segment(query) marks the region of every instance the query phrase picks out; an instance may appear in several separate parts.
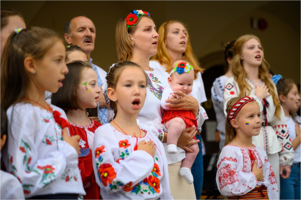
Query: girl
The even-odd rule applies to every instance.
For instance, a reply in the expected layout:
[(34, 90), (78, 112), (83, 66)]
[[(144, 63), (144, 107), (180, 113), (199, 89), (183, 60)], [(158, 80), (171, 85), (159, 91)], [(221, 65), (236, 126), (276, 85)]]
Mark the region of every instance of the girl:
[(299, 109), (300, 105), (300, 98), (297, 87), (293, 80), (284, 78), (280, 75), (275, 75), (272, 79), (276, 85), (281, 105), (284, 111), (286, 118), (287, 126), (290, 138), (292, 142), (292, 146), (294, 150), (295, 156), (291, 170), (292, 170), (289, 178), (287, 179), (280, 178), (280, 199), (300, 199), (300, 180), (301, 150), (300, 142), (301, 142), (300, 128), (298, 124), (294, 118), (294, 112)]
[[(156, 27), (148, 12), (138, 10), (134, 10), (125, 18), (120, 19), (116, 27), (116, 35), (115, 35), (118, 58), (121, 61), (129, 60), (138, 64), (144, 69), (148, 79), (147, 86), (147, 94), (144, 107), (141, 110), (138, 115), (138, 119), (142, 122), (150, 126), (155, 126), (159, 133), (160, 140), (166, 142), (167, 133), (163, 129), (163, 125), (161, 124), (162, 116), (162, 110), (160, 103), (164, 87), (168, 85), (167, 80), (168, 75), (164, 76), (158, 69), (150, 67), (149, 58), (157, 53), (158, 35), (156, 31)], [(185, 181), (178, 173), (181, 165), (181, 161), (185, 158), (185, 150), (191, 152), (193, 151), (188, 147), (200, 141), (192, 139), (196, 133), (196, 127), (189, 127), (183, 132), (180, 137), (177, 145), (183, 149), (179, 149), (179, 155), (166, 154), (168, 160), (169, 166), (170, 181), (171, 187), (171, 192), (174, 198), (179, 199), (195, 199), (194, 188)], [(181, 92), (176, 92), (183, 97), (179, 100), (170, 99), (166, 101), (169, 103), (174, 102), (178, 102), (177, 107), (173, 105), (167, 105), (174, 107), (171, 109), (192, 110), (195, 116), (200, 115), (198, 102), (196, 99)], [(171, 163), (177, 163), (177, 166), (171, 166)], [(179, 192), (184, 189), (186, 193)], [(198, 118), (201, 120), (202, 116)]]
[(137, 121), (137, 116), (144, 104), (146, 93), (146, 87), (147, 79), (143, 69), (138, 65), (129, 61), (126, 61), (115, 64), (109, 71), (107, 77), (108, 86), (107, 93), (111, 101), (110, 107), (115, 111), (115, 117), (111, 123), (103, 125), (96, 130), (93, 151), (93, 163), (95, 175), (97, 178), (97, 182), (101, 189), (101, 196), (105, 199), (173, 199), (170, 193), (168, 178), (167, 164), (162, 143), (158, 139), (157, 130), (153, 127), (145, 126)]
[(264, 58), (264, 53), (259, 38), (253, 35), (243, 35), (237, 39), (233, 47), (232, 71), (234, 76), (225, 81), (224, 98), (224, 108), (226, 108), (227, 102), (234, 97), (247, 95), (253, 97), (257, 102), (262, 113), (261, 117), (262, 121), (262, 126), (260, 134), (256, 137), (253, 137), (253, 144), (265, 150), (275, 173), (277, 184), (279, 184), (279, 173), (284, 178), (288, 178), (290, 173), (290, 167), (293, 163), (294, 155), (291, 142), (289, 140), (286, 122), (284, 114), (279, 102), (276, 89), (272, 81), (267, 76), (268, 63)]
[(246, 96), (247, 97), (240, 98), (236, 97), (228, 101), (226, 108), (227, 115), (226, 128), (226, 134), (225, 147), (223, 147), (218, 160), (217, 165), (218, 170), (216, 176), (216, 183), (221, 194), (231, 199), (278, 199), (278, 190), (275, 177), (274, 172), (268, 160), (267, 155), (264, 150), (252, 144), (252, 136), (257, 136), (260, 132), (262, 126), (260, 117), (261, 113), (258, 104), (253, 98)]
[(91, 151), (93, 146), (94, 134), (95, 130), (102, 124), (86, 116), (86, 108), (96, 108), (101, 89), (97, 85), (97, 76), (95, 72), (88, 62), (75, 61), (68, 64), (67, 65), (69, 72), (63, 81), (64, 87), (60, 88), (57, 93), (52, 95), (52, 104), (53, 104), (61, 108), (66, 112), (67, 118), (71, 126), (69, 127), (70, 135), (72, 136), (76, 135), (80, 136), (79, 144), (81, 149), (81, 153), (79, 156), (79, 167), (81, 174), (81, 176), (86, 193), (83, 199), (99, 199), (99, 188), (95, 180), (92, 163), (92, 155)]
[(69, 198), (76, 199), (79, 194), (85, 194), (82, 184), (78, 167), (78, 160), (79, 148), (78, 144), (79, 136), (75, 136), (69, 137), (67, 130), (68, 124), (64, 111), (57, 107), (46, 103), (44, 94), (46, 90), (55, 93), (59, 88), (63, 86), (62, 82), (68, 70), (65, 64), (65, 49), (63, 43), (53, 31), (43, 28), (33, 27), (25, 30), (18, 29), (9, 37), (2, 56), (1, 69), (1, 103), (7, 114), (8, 120), (8, 146), (4, 161), (8, 172), (16, 176), (22, 184), (25, 198), (33, 198), (42, 199), (55, 198), (60, 199)]
[(216, 116), (217, 126), (216, 130), (217, 129), (216, 133), (220, 134), (215, 137), (219, 138), (219, 147), (221, 150), (224, 145), (225, 141), (225, 121), (226, 121), (224, 113), (223, 93), (224, 91), (224, 82), (229, 78), (233, 76), (231, 62), (232, 64), (233, 54), (233, 50), (232, 48), (235, 42), (236, 41), (230, 41), (232, 42), (228, 42), (225, 48), (224, 53), (225, 58), (226, 62), (226, 73), (220, 77), (216, 78), (211, 89), (211, 97), (213, 104), (214, 109)]
[[(200, 103), (207, 101), (203, 82), (202, 77), (203, 70), (200, 66), (198, 61), (193, 52), (190, 41), (190, 36), (186, 26), (181, 22), (177, 20), (171, 20), (166, 22), (161, 25), (158, 31), (159, 35), (158, 42), (158, 51), (156, 55), (152, 57), (152, 61), (150, 61), (150, 67), (161, 70), (160, 71), (166, 79), (169, 75), (169, 72), (172, 70), (171, 65), (177, 60), (183, 59), (188, 61), (194, 69), (194, 76), (193, 89), (191, 94), (197, 101), (196, 105), (199, 110), (203, 110)], [(194, 186), (196, 197), (199, 199), (201, 195), (203, 182), (203, 154), (205, 154), (205, 150), (200, 133), (202, 129), (202, 123), (199, 122), (197, 127), (198, 132), (195, 137), (202, 141), (198, 143), (199, 147), (202, 151), (199, 152), (192, 167), (192, 172), (194, 180)], [(179, 150), (178, 156), (174, 155), (168, 157), (169, 166), (171, 171), (177, 172), (181, 165), (181, 156), (185, 156), (185, 152), (182, 152), (180, 148)], [(174, 192), (178, 194), (178, 198), (185, 199), (188, 197), (186, 196), (182, 196), (181, 189), (174, 187), (175, 188)], [(172, 106), (177, 109), (182, 110), (188, 109), (184, 107), (176, 108), (180, 104), (169, 104), (169, 106)], [(173, 179), (178, 176), (169, 176), (172, 178), (171, 182), (176, 183), (180, 181), (179, 179)], [(200, 117), (201, 118), (207, 119), (207, 115)]]
[[(197, 121), (195, 117), (191, 111), (181, 110), (171, 110), (165, 106), (166, 102), (165, 103), (166, 99), (173, 98), (177, 99), (181, 97), (175, 94), (174, 92), (181, 91), (187, 95), (190, 95), (193, 86), (194, 74), (193, 67), (187, 62), (182, 60), (178, 60), (173, 64), (173, 68), (170, 73), (170, 77), (168, 79), (169, 86), (164, 89), (162, 96), (161, 103), (161, 107), (165, 110), (163, 115), (162, 122), (168, 130), (169, 133), (167, 137), (167, 153), (177, 153), (177, 145), (178, 139), (183, 131), (188, 127), (194, 126), (197, 127)], [(193, 177), (191, 173), (191, 168), (197, 155), (199, 151), (198, 145), (195, 144), (190, 147), (193, 151), (192, 153), (186, 153), (186, 156), (182, 163), (179, 173), (189, 184), (193, 184)]]
[(75, 45), (67, 45), (66, 50), (66, 64), (68, 64), (69, 63), (77, 60), (78, 61), (83, 61), (88, 62), (88, 60), (87, 56), (84, 52), (79, 46)]

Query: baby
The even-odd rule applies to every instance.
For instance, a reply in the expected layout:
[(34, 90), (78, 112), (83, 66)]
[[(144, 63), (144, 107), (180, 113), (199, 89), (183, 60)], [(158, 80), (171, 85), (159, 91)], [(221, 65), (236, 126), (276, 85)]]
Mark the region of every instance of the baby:
[[(197, 122), (196, 118), (191, 110), (171, 110), (165, 106), (166, 102), (165, 103), (166, 99), (179, 99), (182, 97), (173, 93), (175, 92), (180, 91), (188, 95), (192, 92), (194, 77), (194, 71), (192, 66), (188, 62), (181, 60), (174, 62), (168, 80), (169, 86), (166, 87), (163, 92), (161, 102), (161, 106), (164, 110), (162, 122), (168, 130), (167, 139), (167, 153), (177, 153), (177, 142), (180, 136), (185, 129), (193, 126), (197, 127)], [(196, 143), (190, 147), (193, 151), (193, 153), (186, 152), (186, 156), (182, 163), (181, 168), (179, 173), (189, 184), (193, 183), (193, 177), (191, 172), (191, 168), (197, 155), (199, 151), (198, 145)]]

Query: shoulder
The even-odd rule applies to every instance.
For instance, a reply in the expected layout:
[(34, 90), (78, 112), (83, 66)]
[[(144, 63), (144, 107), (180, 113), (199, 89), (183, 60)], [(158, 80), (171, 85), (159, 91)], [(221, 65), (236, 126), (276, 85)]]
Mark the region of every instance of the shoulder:
[(92, 67), (93, 67), (93, 66), (97, 68), (95, 69), (99, 70), (97, 71), (103, 74), (106, 73), (104, 74), (108, 73), (100, 67), (96, 65), (91, 62), (90, 63)]
[(239, 151), (240, 153), (240, 148), (236, 146), (232, 145), (228, 145), (230, 144), (227, 145), (223, 147), (220, 155), (229, 156), (237, 155), (238, 153)]
[(11, 117), (16, 118), (20, 118), (24, 119), (26, 115), (26, 119), (33, 119), (32, 116), (32, 115), (36, 115), (43, 110), (36, 106), (31, 105), (33, 104), (21, 102), (10, 106), (6, 112), (8, 120), (10, 120)]
[(267, 157), (267, 155), (265, 151), (261, 148), (257, 146), (256, 146), (255, 150), (256, 148), (256, 150), (259, 154), (260, 155), (264, 157)]
[(165, 71), (166, 69), (164, 66), (160, 65), (161, 64), (157, 61), (153, 60), (151, 61), (149, 61), (149, 66), (154, 69), (163, 70)]
[(110, 123), (107, 123), (107, 124), (99, 126), (95, 131), (95, 135), (100, 135), (103, 136), (101, 137), (106, 136), (106, 137), (113, 134), (113, 131), (111, 126)]

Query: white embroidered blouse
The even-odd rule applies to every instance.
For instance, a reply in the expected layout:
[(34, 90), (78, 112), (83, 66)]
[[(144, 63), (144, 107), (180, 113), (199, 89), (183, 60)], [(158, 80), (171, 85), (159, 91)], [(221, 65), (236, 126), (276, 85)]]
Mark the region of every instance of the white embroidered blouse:
[[(279, 197), (277, 185), (275, 175), (273, 170), (268, 160), (267, 154), (260, 148), (255, 146), (251, 148), (240, 147), (232, 145), (226, 145), (222, 150), (218, 159), (217, 166), (218, 170), (216, 176), (216, 180), (217, 186), (222, 195), (227, 197), (232, 196), (241, 196), (253, 190), (257, 186), (261, 186), (263, 183), (267, 188), (267, 192), (270, 199), (276, 199)], [(263, 169), (264, 181), (258, 181), (255, 175), (252, 171), (253, 165), (256, 159), (257, 163), (257, 167)]]
[[(93, 148), (93, 165), (97, 183), (100, 187), (100, 193), (103, 199), (173, 199), (170, 193), (169, 179), (167, 162), (162, 143), (159, 141), (157, 131), (154, 127), (150, 127), (138, 122), (139, 127), (147, 133), (144, 137), (133, 137), (122, 133), (118, 131), (110, 124), (106, 124), (98, 128), (95, 132), (95, 136)], [(142, 141), (154, 141), (156, 148), (154, 157), (142, 150), (137, 150), (137, 145)]]
[[(55, 122), (52, 112), (46, 110), (28, 103), (18, 103), (11, 107), (7, 110), (8, 124), (8, 147), (7, 152), (4, 156), (4, 161), (7, 171), (19, 179), (22, 184), (25, 198), (41, 195), (61, 193), (85, 194), (81, 178), (78, 167), (78, 155), (75, 149), (63, 140), (61, 126)], [(50, 105), (52, 109), (61, 113), (61, 118), (67, 119), (64, 111), (54, 105)]]
[[(282, 107), (281, 106), (280, 119), (275, 116), (275, 112), (276, 108), (273, 101), (272, 96), (270, 96), (265, 99), (269, 105), (265, 106), (267, 115), (265, 115), (263, 110), (264, 106), (264, 102), (260, 98), (255, 95), (255, 86), (247, 78), (246, 80), (252, 88), (251, 92), (249, 96), (254, 97), (259, 106), (262, 113), (261, 116), (262, 121), (264, 122), (266, 117), (269, 124), (269, 126), (262, 126), (259, 136), (254, 136), (252, 139), (253, 144), (265, 150), (266, 154), (274, 154), (280, 151), (280, 155), (279, 157), (280, 161), (280, 165), (287, 165), (291, 166), (293, 162), (294, 158), (294, 153), (290, 139), (287, 127), (286, 120)], [(238, 97), (240, 91), (238, 86), (233, 77), (227, 79), (224, 86), (225, 87), (224, 92), (224, 111), (225, 115), (227, 115), (226, 111), (226, 107), (228, 102), (231, 98)], [(276, 93), (278, 91), (275, 89)]]

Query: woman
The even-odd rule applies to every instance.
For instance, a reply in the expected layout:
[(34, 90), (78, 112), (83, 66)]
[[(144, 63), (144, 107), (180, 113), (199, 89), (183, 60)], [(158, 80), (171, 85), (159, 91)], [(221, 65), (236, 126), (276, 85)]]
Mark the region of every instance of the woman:
[[(158, 35), (156, 31), (156, 27), (153, 21), (150, 17), (149, 13), (141, 10), (133, 10), (127, 17), (120, 20), (119, 21), (116, 27), (116, 47), (119, 61), (129, 60), (138, 64), (143, 68), (148, 76), (147, 94), (144, 106), (138, 115), (138, 120), (149, 125), (156, 126), (161, 134), (159, 137), (161, 140), (166, 142), (166, 136), (168, 134), (163, 132), (161, 123), (162, 111), (160, 104), (163, 89), (167, 84), (167, 77), (164, 77), (160, 71), (149, 66), (149, 58), (157, 53)], [(171, 192), (175, 199), (195, 199), (194, 187), (190, 186), (183, 178), (176, 182), (170, 182)], [(195, 116), (198, 116), (199, 112), (199, 104), (195, 98), (187, 96), (181, 92), (178, 94), (182, 96), (177, 105), (167, 105), (175, 109), (192, 110)], [(188, 151), (191, 151), (188, 146), (197, 143), (199, 140), (192, 140), (197, 131), (192, 127), (185, 130), (182, 134), (178, 142), (178, 146)], [(174, 191), (183, 191), (184, 189), (185, 193), (181, 192), (183, 196), (179, 195)], [(176, 100), (168, 100), (167, 103), (174, 102)], [(174, 176), (169, 170), (170, 177)], [(202, 115), (199, 119), (200, 120), (204, 119)], [(177, 170), (177, 177), (179, 175)], [(184, 156), (184, 151), (182, 153)]]
[[(262, 123), (262, 127), (259, 135), (253, 137), (253, 144), (265, 150), (268, 156), (268, 159), (272, 166), (275, 173), (277, 183), (279, 189), (279, 173), (282, 178), (288, 178), (291, 171), (290, 166), (292, 165), (294, 158), (294, 153), (291, 142), (289, 140), (289, 136), (287, 128), (285, 116), (277, 95), (277, 91), (273, 82), (267, 77), (267, 73), (269, 66), (268, 62), (264, 59), (264, 52), (259, 38), (253, 35), (243, 35), (237, 39), (233, 47), (233, 53), (232, 68), (233, 76), (225, 81), (224, 98), (224, 108), (226, 107), (227, 103), (231, 98), (239, 96), (252, 96), (257, 102), (260, 107)], [(247, 126), (249, 124), (246, 120)]]
[[(171, 64), (177, 60), (182, 59), (186, 60), (193, 66), (195, 73), (195, 78), (193, 83), (192, 96), (196, 98), (199, 104), (207, 101), (202, 78), (201, 74), (204, 70), (199, 67), (199, 64), (193, 53), (189, 38), (189, 35), (187, 29), (184, 24), (180, 22), (175, 20), (171, 20), (162, 24), (159, 29), (158, 53), (154, 56), (152, 58), (153, 61), (150, 61), (150, 66), (161, 71), (165, 78), (167, 79), (171, 70)], [(201, 195), (203, 182), (203, 161), (202, 146), (202, 142), (200, 142), (199, 145), (200, 152), (196, 158), (194, 164), (192, 168), (192, 172), (194, 179), (194, 186), (197, 198), (199, 199)], [(202, 128), (201, 129), (202, 124), (198, 124), (198, 134), (196, 135), (197, 139), (201, 140), (201, 136), (199, 134)], [(177, 162), (168, 159), (169, 163), (177, 169)]]

